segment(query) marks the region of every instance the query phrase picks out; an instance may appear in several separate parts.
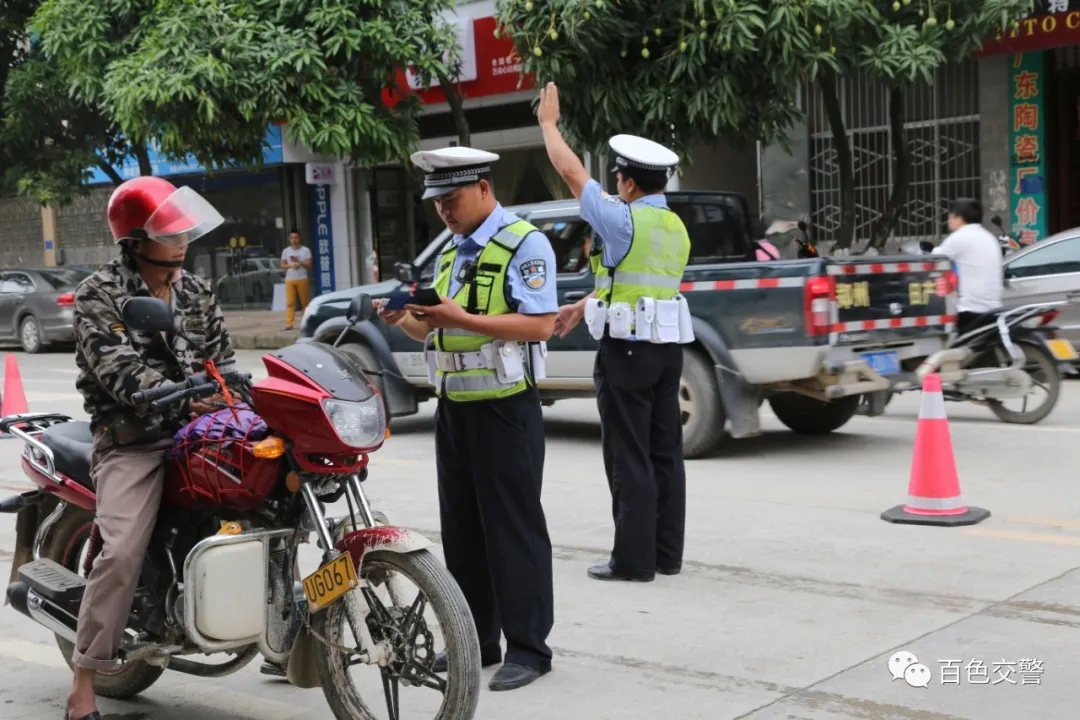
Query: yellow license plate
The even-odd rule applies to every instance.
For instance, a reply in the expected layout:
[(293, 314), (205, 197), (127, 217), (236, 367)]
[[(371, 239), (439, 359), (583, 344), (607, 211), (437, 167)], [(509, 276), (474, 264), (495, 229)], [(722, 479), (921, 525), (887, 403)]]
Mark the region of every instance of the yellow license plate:
[(314, 613), (325, 608), (337, 600), (350, 590), (358, 586), (359, 582), (350, 554), (346, 553), (325, 564), (303, 581), (303, 586), (308, 600), (310, 612)]
[(1071, 361), (1080, 358), (1070, 341), (1066, 339), (1053, 339), (1048, 341), (1048, 344), (1054, 357), (1060, 361)]

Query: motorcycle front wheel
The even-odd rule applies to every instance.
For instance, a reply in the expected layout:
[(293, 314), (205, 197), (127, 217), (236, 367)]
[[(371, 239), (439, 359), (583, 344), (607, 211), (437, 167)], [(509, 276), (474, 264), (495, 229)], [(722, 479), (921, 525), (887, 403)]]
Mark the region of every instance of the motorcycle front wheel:
[(1027, 408), (1030, 395), (1023, 397), (1021, 410), (1013, 410), (1005, 406), (1002, 401), (990, 400), (988, 404), (991, 410), (1000, 421), (1012, 424), (1035, 424), (1046, 418), (1053, 410), (1059, 400), (1062, 376), (1056, 359), (1040, 344), (1028, 341), (1017, 341), (1015, 345), (1024, 352), (1025, 358), (1024, 371), (1030, 375), (1034, 387), (1045, 391), (1047, 397), (1032, 409)]
[[(316, 656), (319, 679), (329, 706), (338, 720), (400, 720), (404, 717), (419, 717), (420, 713), (401, 710), (399, 697), (401, 686), (414, 686), (417, 693), (441, 692), (442, 701), (430, 716), (434, 720), (472, 720), (479, 701), (481, 670), (479, 641), (470, 610), (461, 590), (444, 565), (428, 549), (406, 554), (372, 551), (365, 556), (360, 575), (371, 584), (356, 601), (369, 607), (367, 626), (375, 641), (389, 640), (394, 652), (394, 659), (385, 667), (364, 664), (354, 655), (339, 648), (355, 647), (357, 641), (348, 621), (345, 601), (340, 601), (312, 617), (312, 628), (336, 648), (320, 642)], [(399, 598), (388, 608), (373, 592), (396, 572), (416, 586), (420, 593), (414, 598)], [(351, 668), (381, 674), (381, 688), (385, 701), (376, 714), (373, 699), (366, 702), (351, 673)], [(445, 674), (437, 674), (432, 670), (436, 657), (432, 630), (439, 630), (449, 666)], [(425, 605), (430, 605), (437, 626), (433, 627), (424, 617)]]

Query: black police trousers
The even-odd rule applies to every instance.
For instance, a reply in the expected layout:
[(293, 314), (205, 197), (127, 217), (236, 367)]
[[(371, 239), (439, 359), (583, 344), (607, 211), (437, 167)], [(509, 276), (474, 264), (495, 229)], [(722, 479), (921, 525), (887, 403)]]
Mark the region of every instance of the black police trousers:
[(546, 671), (551, 667), (552, 652), (546, 642), (553, 625), (552, 549), (541, 499), (545, 446), (543, 418), (537, 390), (531, 390), (503, 399), (460, 402), (439, 398), (435, 416), (435, 439), (442, 540), (446, 565), (466, 596), (478, 633), (483, 664), (495, 664), (502, 659), (500, 634), (506, 637), (505, 661)]
[(615, 339), (605, 336), (600, 342), (594, 370), (598, 407), (601, 419), (603, 459), (611, 493), (615, 535), (610, 567), (614, 572), (628, 574), (651, 573), (658, 569), (681, 569), (684, 544), (686, 494), (681, 417), (678, 396), (684, 351), (679, 344), (657, 344)]

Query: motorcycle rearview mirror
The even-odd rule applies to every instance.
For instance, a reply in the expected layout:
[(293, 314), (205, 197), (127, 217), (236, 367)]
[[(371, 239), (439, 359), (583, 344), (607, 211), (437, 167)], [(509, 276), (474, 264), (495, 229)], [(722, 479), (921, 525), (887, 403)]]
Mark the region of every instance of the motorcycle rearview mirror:
[(797, 228), (805, 234), (807, 231), (807, 223), (803, 220), (799, 220), (797, 223)]
[(411, 284), (420, 281), (419, 274), (411, 262), (397, 262), (394, 267), (396, 279), (400, 282), (407, 284)]
[(994, 215), (991, 219), (991, 223), (999, 228), (1003, 229), (1002, 220), (999, 215)]
[(122, 319), (127, 327), (142, 332), (171, 332), (174, 328), (174, 319), (170, 305), (161, 299), (150, 297), (131, 297), (123, 305), (121, 311)]
[(374, 313), (372, 299), (369, 295), (361, 293), (354, 297), (350, 303), (346, 316), (351, 326), (364, 321), (370, 320)]
[(342, 329), (332, 347), (339, 347), (352, 328), (359, 323), (371, 319), (375, 313), (371, 297), (366, 294), (362, 293), (357, 295), (351, 300), (346, 313), (347, 324)]

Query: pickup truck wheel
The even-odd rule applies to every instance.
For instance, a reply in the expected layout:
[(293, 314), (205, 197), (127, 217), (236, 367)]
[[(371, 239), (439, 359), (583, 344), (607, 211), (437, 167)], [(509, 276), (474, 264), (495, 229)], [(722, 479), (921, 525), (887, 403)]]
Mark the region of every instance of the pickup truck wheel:
[[(345, 343), (339, 347), (344, 352), (352, 356), (363, 370), (382, 370), (373, 352), (365, 345), (361, 343)], [(390, 411), (386, 395), (384, 378), (376, 375), (369, 375), (369, 380), (375, 385), (382, 397), (388, 426), (391, 420)]]
[(844, 426), (856, 413), (860, 400), (860, 395), (843, 397), (829, 402), (823, 402), (800, 394), (787, 392), (774, 395), (768, 399), (774, 413), (781, 422), (792, 431), (801, 434), (828, 434)]
[(720, 397), (713, 369), (702, 353), (685, 349), (683, 372), (680, 380), (679, 397), (682, 424), (684, 457), (692, 459), (709, 453), (719, 445), (724, 436), (726, 416)]

